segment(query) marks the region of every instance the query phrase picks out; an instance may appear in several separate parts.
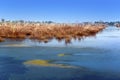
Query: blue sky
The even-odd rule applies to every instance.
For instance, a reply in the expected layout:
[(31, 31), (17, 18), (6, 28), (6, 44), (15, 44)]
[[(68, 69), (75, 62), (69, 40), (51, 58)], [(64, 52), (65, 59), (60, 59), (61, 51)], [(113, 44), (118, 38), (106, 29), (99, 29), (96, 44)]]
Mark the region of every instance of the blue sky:
[(106, 21), (116, 21), (120, 20), (120, 0), (0, 0), (0, 18), (4, 18), (8, 20), (21, 20), (19, 19), (25, 20), (46, 21), (51, 20), (57, 22), (75, 22), (92, 21), (97, 21), (101, 20)]

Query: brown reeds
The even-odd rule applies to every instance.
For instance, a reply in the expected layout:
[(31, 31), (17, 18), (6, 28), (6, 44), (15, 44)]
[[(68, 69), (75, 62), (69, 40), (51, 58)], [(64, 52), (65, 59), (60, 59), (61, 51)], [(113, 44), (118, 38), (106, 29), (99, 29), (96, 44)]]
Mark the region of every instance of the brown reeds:
[(19, 24), (15, 23), (17, 24), (1, 25), (0, 28), (0, 40), (3, 41), (3, 38), (18, 39), (23, 39), (27, 38), (32, 39), (36, 39), (43, 42), (47, 43), (50, 40), (54, 38), (58, 40), (65, 40), (66, 44), (68, 41), (68, 43), (72, 41), (71, 40), (72, 38), (77, 39), (77, 38), (79, 39), (83, 37), (91, 36), (95, 35), (99, 32), (103, 30), (105, 27), (105, 25), (99, 24), (90, 24), (86, 25), (82, 24), (30, 24), (26, 23), (26, 25), (24, 22), (24, 25)]

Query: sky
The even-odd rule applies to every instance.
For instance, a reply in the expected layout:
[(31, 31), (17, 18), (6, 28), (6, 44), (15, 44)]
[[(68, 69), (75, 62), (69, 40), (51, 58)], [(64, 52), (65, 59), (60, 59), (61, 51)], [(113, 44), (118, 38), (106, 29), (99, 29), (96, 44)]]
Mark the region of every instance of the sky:
[(42, 21), (46, 21), (63, 22), (82, 22), (91, 21), (89, 22), (96, 21), (120, 21), (120, 0), (0, 0), (0, 18), (3, 18), (7, 20), (19, 20)]

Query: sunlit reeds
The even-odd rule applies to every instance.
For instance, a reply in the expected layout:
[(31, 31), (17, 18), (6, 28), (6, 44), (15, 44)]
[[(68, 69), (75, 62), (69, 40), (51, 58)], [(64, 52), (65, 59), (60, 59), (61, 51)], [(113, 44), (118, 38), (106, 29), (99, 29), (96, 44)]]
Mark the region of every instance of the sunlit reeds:
[(65, 40), (66, 43), (70, 43), (71, 41), (71, 39), (81, 39), (82, 37), (93, 36), (97, 34), (98, 32), (102, 31), (105, 27), (105, 25), (99, 24), (86, 24), (88, 25), (82, 24), (30, 24), (26, 23), (22, 24), (17, 24), (17, 23), (15, 24), (9, 24), (1, 25), (0, 28), (0, 41), (3, 41), (3, 38), (18, 39), (26, 39), (24, 38), (35, 39), (46, 43), (50, 40), (54, 38), (60, 41), (61, 40)]

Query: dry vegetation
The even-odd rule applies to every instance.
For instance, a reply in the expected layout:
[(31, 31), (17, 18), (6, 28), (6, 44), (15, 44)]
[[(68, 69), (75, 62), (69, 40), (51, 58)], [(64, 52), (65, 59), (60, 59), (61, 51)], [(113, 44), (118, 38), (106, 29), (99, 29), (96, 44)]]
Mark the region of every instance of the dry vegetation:
[(14, 39), (23, 39), (27, 38), (31, 39), (35, 39), (46, 43), (50, 40), (54, 38), (60, 41), (61, 40), (65, 40), (66, 43), (68, 43), (72, 40), (70, 39), (80, 39), (84, 37), (90, 36), (94, 36), (95, 35), (99, 32), (103, 30), (105, 27), (105, 25), (101, 24), (86, 24), (88, 25), (82, 24), (60, 24), (54, 23), (48, 24), (42, 23), (36, 24), (38, 23), (22, 23), (24, 24), (18, 23), (5, 23), (0, 25), (0, 42), (7, 38)]

